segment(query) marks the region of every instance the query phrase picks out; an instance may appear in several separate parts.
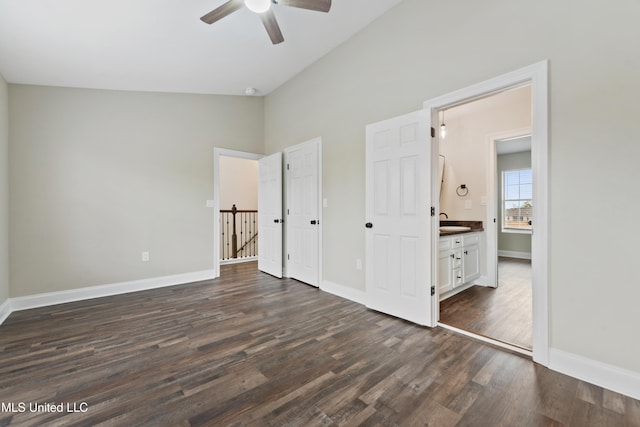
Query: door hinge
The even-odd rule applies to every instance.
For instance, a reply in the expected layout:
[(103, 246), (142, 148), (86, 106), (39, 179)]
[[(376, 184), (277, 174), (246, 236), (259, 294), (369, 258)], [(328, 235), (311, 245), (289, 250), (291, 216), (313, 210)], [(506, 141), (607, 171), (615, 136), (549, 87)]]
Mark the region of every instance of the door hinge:
[(288, 162), (286, 166), (287, 168), (288, 171), (290, 169), (290, 165)]
[(287, 259), (290, 260), (290, 256), (291, 255), (287, 254)]
[(435, 131), (434, 127), (431, 127), (430, 130), (432, 139), (433, 138), (435, 137)]
[(435, 207), (432, 206), (431, 209), (431, 216), (434, 217), (435, 215)]
[(431, 286), (431, 296), (434, 296), (435, 294), (435, 286)]

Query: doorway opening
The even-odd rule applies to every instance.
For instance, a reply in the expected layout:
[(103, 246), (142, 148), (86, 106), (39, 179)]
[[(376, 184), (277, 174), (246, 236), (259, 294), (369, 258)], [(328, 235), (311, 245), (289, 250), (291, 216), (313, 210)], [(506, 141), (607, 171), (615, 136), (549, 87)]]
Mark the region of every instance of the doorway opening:
[[(535, 203), (532, 208), (534, 226), (531, 235), (531, 280), (532, 328), (531, 351), (481, 335), (469, 332), (443, 324), (440, 318), (440, 298), (432, 298), (433, 310), (437, 324), (484, 341), (532, 356), (534, 361), (545, 366), (549, 363), (548, 273), (548, 88), (548, 64), (546, 60), (538, 63), (456, 91), (425, 102), (423, 107), (429, 110), (432, 126), (437, 127), (442, 121), (441, 116), (443, 109), (447, 114), (447, 138), (434, 138), (433, 150), (436, 157), (440, 150), (440, 146), (446, 144), (452, 131), (450, 110), (455, 107), (468, 105), (472, 106), (474, 102), (502, 94), (508, 94), (526, 86), (530, 87), (530, 116), (532, 192)], [(486, 215), (486, 221), (482, 223), (485, 230), (478, 237), (478, 245), (488, 248), (483, 259), (479, 260), (480, 265), (486, 268), (475, 278), (476, 284), (491, 286), (487, 257), (490, 251), (494, 251), (496, 255), (494, 287), (498, 282), (497, 239), (491, 247), (489, 236), (498, 236), (490, 229), (497, 228), (498, 204), (489, 199), (489, 194), (483, 194), (477, 181), (469, 181), (458, 179), (453, 181), (454, 189), (462, 187), (461, 196), (466, 196), (466, 189), (473, 196), (472, 200), (457, 200), (466, 215), (477, 205), (483, 206), (481, 212)], [(432, 263), (435, 267), (433, 282), (438, 284), (439, 274), (442, 269), (439, 263), (439, 239), (432, 239)], [(434, 194), (439, 194), (440, 186), (436, 177), (438, 164), (432, 162), (433, 188)], [(437, 212), (442, 212), (437, 196), (433, 201)], [(481, 177), (480, 184), (485, 184), (491, 179)], [(433, 222), (434, 233), (438, 232), (438, 222)], [(475, 158), (487, 158), (486, 150), (484, 155), (480, 154)], [(465, 130), (462, 135), (469, 138), (469, 133)], [(447, 176), (447, 166), (445, 161), (445, 181)], [(525, 123), (514, 126), (527, 127)], [(489, 138), (485, 135), (485, 147)], [(505, 112), (507, 116), (513, 112)]]
[(495, 332), (495, 337), (518, 346), (531, 350), (533, 338), (532, 333), (532, 267), (531, 234), (534, 226), (533, 207), (535, 203), (532, 190), (531, 145), (531, 133), (510, 138), (494, 139), (492, 146), (496, 165), (494, 176), (497, 180), (497, 225), (496, 229), (497, 239), (497, 284), (499, 288), (498, 296), (506, 301), (497, 303), (505, 308), (503, 315), (506, 323), (513, 326), (502, 331)]
[[(449, 255), (453, 256), (454, 263), (444, 262), (440, 275), (458, 275), (452, 280), (440, 280), (444, 285), (440, 290), (440, 323), (528, 350), (532, 349), (532, 306), (530, 260), (528, 269), (521, 263), (516, 263), (506, 256), (498, 257), (500, 250), (511, 256), (514, 243), (520, 243), (519, 249), (524, 253), (523, 243), (528, 241), (527, 258), (531, 259), (531, 226), (526, 222), (531, 220), (532, 201), (531, 146), (531, 86), (524, 85), (447, 109), (446, 138), (440, 138), (439, 154), (445, 158), (445, 172), (441, 183), (440, 212), (449, 218), (446, 224), (481, 222), (483, 231), (440, 238), (440, 259), (449, 261)], [(459, 241), (462, 246), (444, 245), (451, 239)], [(475, 275), (467, 271), (474, 268)], [(512, 134), (521, 138), (509, 138)]]
[(220, 264), (253, 261), (257, 259), (258, 251), (258, 160), (225, 156), (220, 156)]
[(264, 156), (259, 154), (219, 148), (214, 148), (214, 200), (207, 202), (207, 206), (213, 208), (214, 248), (213, 252), (215, 277), (220, 277), (220, 264), (256, 261), (258, 254), (258, 214), (257, 210), (258, 198), (258, 160)]

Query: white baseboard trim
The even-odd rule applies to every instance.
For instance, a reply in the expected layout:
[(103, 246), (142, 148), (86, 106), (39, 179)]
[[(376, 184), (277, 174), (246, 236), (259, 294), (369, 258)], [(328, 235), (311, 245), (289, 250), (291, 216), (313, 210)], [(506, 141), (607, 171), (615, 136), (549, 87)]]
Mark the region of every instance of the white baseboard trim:
[(488, 287), (495, 287), (495, 282), (490, 281), (488, 277), (489, 276), (481, 276), (472, 282), (476, 285)]
[(224, 260), (220, 260), (220, 265), (234, 264), (248, 262), (253, 261), (257, 261), (258, 257), (256, 256), (252, 256), (254, 257), (245, 257), (228, 259)]
[(640, 400), (640, 373), (624, 369), (560, 350), (551, 348), (549, 351), (549, 368), (553, 370), (624, 395)]
[(468, 282), (468, 283), (448, 291), (443, 294), (439, 295), (439, 298), (440, 302), (455, 295), (464, 291), (476, 285), (475, 284), (474, 282)]
[(41, 294), (12, 298), (10, 300), (11, 311), (16, 311), (46, 306), (127, 293), (183, 284), (200, 281), (214, 279), (214, 270), (205, 270), (203, 271), (180, 274), (125, 282), (81, 288)]
[(6, 320), (11, 313), (12, 312), (11, 307), (11, 299), (8, 299), (0, 305), (0, 325)]
[(527, 259), (531, 260), (532, 259), (531, 252), (508, 251), (506, 251), (508, 250), (499, 250), (498, 252), (498, 256), (505, 257), (523, 259)]
[(366, 296), (365, 291), (359, 290), (329, 281), (323, 280), (320, 286), (320, 290), (352, 301), (366, 306)]

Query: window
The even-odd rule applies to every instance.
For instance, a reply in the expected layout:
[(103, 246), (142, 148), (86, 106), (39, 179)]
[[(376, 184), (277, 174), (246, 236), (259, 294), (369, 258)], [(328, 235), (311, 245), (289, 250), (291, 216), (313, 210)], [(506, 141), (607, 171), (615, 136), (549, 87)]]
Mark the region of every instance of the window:
[(530, 232), (532, 228), (531, 224), (532, 218), (533, 197), (532, 190), (532, 169), (523, 169), (519, 170), (509, 170), (503, 171), (503, 191), (502, 214), (502, 231), (517, 231)]

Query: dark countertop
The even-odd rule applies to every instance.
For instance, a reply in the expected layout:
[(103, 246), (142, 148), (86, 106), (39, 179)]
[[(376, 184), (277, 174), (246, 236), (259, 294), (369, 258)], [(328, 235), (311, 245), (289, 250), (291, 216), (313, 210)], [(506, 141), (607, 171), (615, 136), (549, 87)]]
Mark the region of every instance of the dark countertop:
[(440, 232), (440, 236), (448, 236), (452, 235), (484, 231), (483, 225), (482, 221), (473, 221), (451, 220), (441, 220), (439, 226), (463, 226), (470, 227), (470, 230), (460, 231), (454, 231)]

